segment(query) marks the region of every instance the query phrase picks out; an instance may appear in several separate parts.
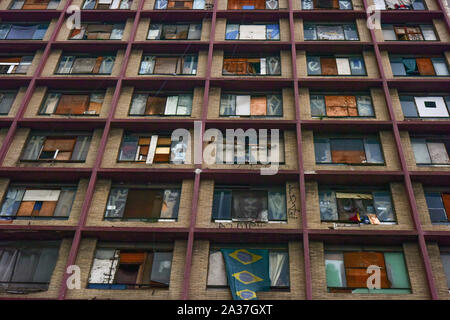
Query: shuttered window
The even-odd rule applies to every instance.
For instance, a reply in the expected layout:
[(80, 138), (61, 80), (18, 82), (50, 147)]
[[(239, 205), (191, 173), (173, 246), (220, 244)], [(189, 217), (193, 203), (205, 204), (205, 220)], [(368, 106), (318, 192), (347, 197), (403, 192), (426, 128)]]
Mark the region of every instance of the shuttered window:
[(104, 99), (105, 93), (77, 94), (67, 93), (49, 92), (45, 98), (40, 110), (40, 114), (51, 115), (98, 115), (101, 109)]
[(225, 56), (223, 64), (223, 68), (222, 75), (254, 75), (258, 76), (267, 75), (281, 75), (281, 62), (279, 56), (250, 57), (229, 57)]
[(375, 116), (370, 95), (356, 95), (358, 96), (350, 95), (346, 96), (342, 95), (322, 95), (310, 94), (311, 115), (315, 117), (371, 117)]
[(123, 35), (123, 31), (125, 26), (124, 24), (83, 24), (80, 29), (72, 29), (68, 39), (71, 40), (121, 40)]
[(191, 115), (193, 98), (193, 94), (181, 94), (165, 95), (161, 94), (155, 95), (151, 93), (137, 93), (133, 95), (129, 113), (130, 116), (157, 116), (155, 115), (164, 116), (187, 116)]
[(345, 57), (327, 57), (307, 56), (307, 67), (308, 75), (319, 75), (334, 76), (349, 75), (362, 76), (367, 75), (363, 58), (359, 56)]
[(113, 10), (118, 9), (123, 10), (127, 10), (131, 9), (132, 1), (133, 0), (85, 0), (82, 9), (87, 10), (95, 10), (93, 9), (102, 10)]
[(335, 138), (315, 137), (314, 139), (316, 163), (345, 164), (384, 164), (384, 160), (379, 139), (375, 137), (365, 138)]
[(105, 219), (115, 219), (128, 220), (132, 219), (147, 220), (158, 220), (165, 219), (176, 220), (178, 216), (181, 189), (172, 188), (158, 189), (120, 188), (113, 187), (111, 190), (105, 213)]
[(225, 187), (217, 186), (214, 190), (213, 206), (212, 211), (212, 220), (255, 221), (263, 222), (272, 221), (286, 221), (286, 193), (284, 187), (257, 188), (247, 187)]
[(60, 60), (58, 67), (55, 74), (111, 74), (115, 61), (115, 56), (103, 56), (91, 57), (73, 56), (69, 56), (63, 55)]
[(220, 108), (220, 115), (225, 117), (234, 116), (247, 117), (245, 116), (258, 117), (280, 117), (283, 115), (282, 104), (282, 96), (278, 94), (262, 95), (250, 95), (228, 94), (222, 94)]

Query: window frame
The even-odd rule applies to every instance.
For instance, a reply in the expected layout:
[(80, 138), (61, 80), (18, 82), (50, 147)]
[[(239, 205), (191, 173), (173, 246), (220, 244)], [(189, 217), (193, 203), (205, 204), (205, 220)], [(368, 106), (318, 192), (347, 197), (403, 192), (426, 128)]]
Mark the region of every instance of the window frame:
[[(162, 54), (148, 55), (144, 53), (140, 61), (138, 75), (141, 76), (189, 76), (193, 77), (198, 76), (198, 54)], [(175, 67), (175, 73), (156, 73), (154, 72), (156, 64), (156, 58), (176, 58), (177, 60)], [(194, 68), (192, 69), (196, 73), (177, 73), (176, 70), (180, 67), (178, 67), (180, 63), (184, 63), (184, 58), (191, 57), (195, 58), (194, 63)], [(143, 60), (147, 58), (153, 58), (154, 62), (153, 67), (151, 73), (143, 73), (141, 72)], [(183, 72), (183, 68), (181, 68), (181, 72)]]
[[(369, 119), (377, 119), (376, 109), (375, 111), (374, 101), (371, 92), (356, 92), (352, 93), (340, 92), (315, 92), (313, 91), (309, 93), (309, 99), (311, 114), (311, 118), (331, 118), (329, 119), (339, 118), (343, 119), (348, 118), (354, 119), (358, 118)], [(327, 114), (323, 115), (312, 115), (312, 97), (321, 97), (324, 102), (325, 109), (325, 113), (327, 113), (326, 102), (325, 97), (328, 96), (348, 96), (355, 97), (356, 101), (356, 108), (358, 115), (354, 116), (349, 115), (347, 116), (328, 116)], [(358, 97), (364, 97), (369, 98), (373, 115), (369, 116), (363, 116), (359, 115), (358, 102)]]
[[(95, 55), (91, 54), (87, 55), (83, 54), (71, 54), (67, 53), (67, 54), (62, 53), (59, 58), (54, 73), (56, 75), (72, 75), (76, 76), (83, 75), (106, 76), (111, 76), (115, 66), (116, 62), (117, 54), (111, 54), (107, 53), (100, 55)], [(100, 72), (101, 67), (105, 61), (109, 58), (113, 58), (113, 64), (111, 68), (111, 73), (102, 73), (98, 72), (96, 73), (92, 72), (88, 73), (73, 73), (73, 67), (77, 60), (78, 59), (91, 59), (97, 59), (102, 58), (99, 68)], [(63, 59), (71, 59), (72, 61), (70, 67), (70, 72), (67, 73), (59, 72)], [(95, 63), (93, 69), (96, 67)]]
[[(281, 40), (281, 35), (280, 24), (279, 20), (273, 23), (254, 21), (249, 22), (245, 23), (241, 22), (230, 22), (227, 18), (227, 22), (225, 28), (225, 41), (271, 41), (276, 41), (280, 42)], [(262, 25), (266, 27), (265, 35), (265, 39), (241, 39), (240, 36), (241, 35), (240, 31), (240, 27), (243, 26), (260, 26)], [(226, 38), (227, 34), (227, 30), (229, 25), (238, 25), (238, 38), (236, 39), (228, 39)], [(269, 39), (267, 36), (267, 26), (269, 26), (270, 25), (277, 25), (279, 33), (278, 34), (278, 39)]]
[[(41, 116), (57, 116), (80, 117), (99, 117), (101, 112), (93, 114), (88, 112), (88, 110), (84, 111), (87, 113), (79, 114), (74, 114), (70, 113), (66, 114), (54, 114), (61, 100), (61, 96), (75, 96), (80, 95), (78, 96), (84, 95), (88, 96), (88, 109), (92, 99), (92, 95), (103, 95), (103, 99), (102, 104), (99, 111), (100, 111), (105, 101), (106, 95), (106, 91), (75, 91), (59, 90), (57, 91), (47, 91), (41, 103), (37, 114)], [(46, 102), (50, 95), (59, 95), (58, 100), (55, 106), (55, 110), (51, 113), (45, 113)]]
[[(306, 68), (308, 78), (309, 77), (368, 77), (368, 73), (367, 71), (365, 59), (363, 55), (353, 54), (343, 55), (339, 54), (333, 55), (327, 55), (316, 54), (312, 55), (306, 55), (307, 70)], [(334, 59), (336, 64), (336, 69), (337, 65), (336, 59), (347, 59), (349, 66), (351, 74), (339, 74), (339, 70), (337, 68), (338, 74), (323, 74), (321, 59), (323, 58), (326, 59)], [(364, 74), (353, 74), (353, 69), (351, 68), (351, 64), (350, 60), (358, 58), (361, 62), (362, 60), (364, 70)], [(320, 69), (320, 74), (309, 74), (308, 59), (319, 59)]]
[[(266, 54), (255, 54), (251, 55), (247, 54), (239, 54), (235, 57), (231, 56), (227, 54), (224, 54), (222, 62), (222, 71), (221, 75), (227, 77), (279, 77), (283, 76), (282, 63), (281, 54), (274, 55)], [(278, 60), (280, 73), (272, 74), (266, 72), (265, 74), (257, 73), (248, 73), (243, 74), (235, 73), (226, 73), (225, 65), (226, 59), (240, 59), (245, 60), (248, 72), (248, 67), (250, 63), (248, 60), (251, 59), (259, 59), (261, 65), (261, 59), (265, 59), (266, 66), (265, 67), (268, 72), (267, 67), (268, 61), (267, 60), (271, 58), (277, 58)]]
[[(353, 22), (344, 22), (340, 23), (328, 22), (304, 22), (303, 25), (303, 31), (305, 36), (305, 28), (309, 26), (315, 27), (314, 28), (315, 35), (316, 39), (306, 39), (306, 37), (304, 37), (304, 41), (337, 41), (335, 42), (344, 41), (361, 41), (361, 40), (357, 24)], [(317, 27), (320, 27), (318, 26), (337, 27), (341, 28), (342, 34), (344, 38), (345, 39), (320, 39), (318, 38), (318, 34)], [(345, 28), (345, 26), (351, 26), (354, 30), (356, 33), (358, 39), (350, 39), (352, 40), (346, 39)]]
[[(127, 116), (130, 117), (160, 117), (164, 118), (177, 117), (192, 117), (192, 111), (194, 107), (194, 96), (195, 92), (191, 91), (187, 92), (185, 91), (161, 92), (163, 93), (151, 91), (137, 91), (133, 93), (129, 106)], [(158, 114), (145, 114), (145, 109), (143, 114), (131, 114), (132, 106), (133, 106), (133, 102), (137, 95), (145, 95), (147, 96), (146, 100), (148, 104), (148, 99), (153, 98), (162, 98), (162, 97), (166, 98), (166, 103), (165, 108), (167, 105), (167, 99), (174, 96), (178, 97), (177, 102), (177, 109), (175, 114), (164, 114), (166, 113)], [(180, 106), (179, 104), (180, 100), (180, 96), (184, 96), (191, 96), (191, 108), (189, 114), (178, 114), (178, 109)]]
[[(149, 41), (201, 41), (202, 34), (203, 30), (203, 21), (197, 22), (188, 22), (188, 21), (168, 23), (164, 22), (157, 21), (154, 23), (150, 22), (147, 32), (146, 40)], [(163, 36), (163, 31), (165, 26), (183, 26), (185, 25), (189, 26), (188, 27), (188, 31), (186, 39), (161, 39), (162, 34)], [(200, 25), (200, 38), (198, 39), (189, 39), (189, 31), (191, 27), (196, 25)], [(161, 25), (161, 29), (159, 37), (159, 39), (151, 39), (149, 38), (149, 34), (151, 30), (152, 25)]]

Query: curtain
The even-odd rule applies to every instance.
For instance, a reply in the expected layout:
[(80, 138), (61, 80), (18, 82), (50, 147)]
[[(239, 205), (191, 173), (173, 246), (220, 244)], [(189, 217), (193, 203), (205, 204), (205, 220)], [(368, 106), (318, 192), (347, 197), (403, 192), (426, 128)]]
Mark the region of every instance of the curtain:
[(227, 220), (231, 219), (232, 190), (215, 190), (213, 199), (212, 218), (214, 220)]
[(283, 221), (286, 220), (286, 195), (284, 191), (279, 190), (279, 191), (274, 190), (272, 191), (268, 191), (268, 207), (269, 213), (268, 211), (269, 216), (268, 219), (271, 220)]
[(222, 94), (220, 105), (220, 115), (223, 116), (228, 116), (235, 115), (236, 111), (236, 106), (235, 97), (237, 96), (230, 94)]
[(223, 286), (227, 285), (227, 281), (225, 265), (223, 255), (221, 251), (217, 251), (213, 252), (211, 251), (209, 256), (209, 260), (207, 280), (207, 286)]
[(262, 221), (267, 221), (267, 191), (245, 191), (237, 190), (233, 192), (233, 203), (232, 218), (239, 220)]
[(275, 252), (271, 251), (269, 254), (269, 262), (270, 268), (269, 270), (270, 274), (271, 286), (285, 286), (289, 284), (285, 282), (288, 275), (282, 272), (286, 273), (286, 267), (288, 259), (287, 253)]
[(404, 58), (402, 61), (406, 71), (407, 75), (413, 75), (417, 73), (417, 66), (416, 59), (412, 58), (407, 58), (409, 59)]
[(267, 57), (266, 61), (267, 65), (268, 74), (273, 75), (281, 75), (281, 67), (280, 58), (278, 57)]

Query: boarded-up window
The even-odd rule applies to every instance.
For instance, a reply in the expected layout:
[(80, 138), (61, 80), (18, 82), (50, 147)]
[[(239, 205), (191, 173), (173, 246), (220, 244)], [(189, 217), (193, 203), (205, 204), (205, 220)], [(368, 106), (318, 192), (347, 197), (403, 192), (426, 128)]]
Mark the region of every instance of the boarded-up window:
[(129, 115), (140, 115), (142, 116), (151, 115), (171, 116), (176, 115), (190, 115), (192, 110), (193, 95), (191, 94), (158, 95), (140, 93), (134, 95), (131, 105)]
[(83, 57), (72, 56), (62, 56), (59, 63), (58, 67), (56, 71), (57, 74), (111, 74), (114, 64), (115, 60), (114, 56)]
[(85, 0), (82, 9), (89, 10), (95, 10), (93, 9), (102, 10), (112, 10), (116, 9), (127, 10), (131, 8), (132, 0)]
[(171, 56), (166, 57), (158, 56), (144, 56), (142, 60), (140, 69), (139, 74), (168, 74), (172, 75), (176, 74), (185, 75), (195, 75), (197, 72), (197, 55), (186, 55), (181, 57)]
[(247, 58), (237, 58), (225, 57), (223, 64), (223, 75), (281, 75), (281, 68), (280, 57), (271, 56), (273, 57)]

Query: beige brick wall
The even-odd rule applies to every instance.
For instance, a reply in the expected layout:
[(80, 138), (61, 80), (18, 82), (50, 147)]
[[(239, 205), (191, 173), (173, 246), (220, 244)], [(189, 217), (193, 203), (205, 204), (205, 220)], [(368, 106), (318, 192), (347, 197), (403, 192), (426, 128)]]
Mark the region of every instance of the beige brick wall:
[(300, 200), (298, 183), (290, 181), (285, 183), (286, 194), (287, 222), (277, 223), (249, 223), (229, 222), (217, 223), (212, 221), (212, 211), (214, 191), (214, 180), (202, 180), (200, 184), (199, 198), (199, 202), (197, 216), (197, 222), (196, 226), (200, 228), (232, 228), (255, 229), (298, 229), (301, 227)]
[(42, 299), (46, 298), (57, 299), (66, 266), (69, 253), (71, 246), (71, 239), (62, 239), (61, 244), (59, 249), (57, 262), (55, 266), (54, 271), (51, 277), (50, 283), (47, 291), (41, 292), (32, 293), (24, 294), (16, 294), (0, 293), (0, 298), (29, 298)]
[[(298, 160), (297, 159), (297, 148), (296, 131), (284, 131), (285, 162), (284, 164), (279, 164), (279, 170), (293, 170), (297, 169)], [(271, 166), (270, 164), (266, 165), (252, 164), (209, 164), (204, 161), (202, 167), (212, 169), (251, 169), (258, 170), (262, 168), (267, 168)]]
[[(102, 167), (111, 168), (111, 167), (118, 168), (140, 168), (144, 169), (153, 168), (192, 168), (195, 166), (192, 164), (169, 164), (161, 163), (147, 164), (144, 162), (117, 162), (121, 143), (124, 131), (123, 129), (113, 128), (110, 132), (108, 140), (105, 151), (105, 156), (102, 162)], [(191, 143), (192, 148), (191, 151), (191, 155), (193, 155), (193, 151), (194, 143)], [(140, 133), (152, 133), (152, 131), (143, 132)], [(193, 137), (193, 131), (191, 131), (191, 137)]]
[[(134, 91), (134, 87), (123, 87), (121, 93), (115, 115), (115, 118), (145, 119), (154, 119), (159, 117), (157, 116), (145, 116), (147, 117), (139, 116), (128, 116), (129, 113), (133, 95)], [(193, 96), (192, 111), (190, 116), (170, 116), (171, 119), (179, 119), (200, 118), (201, 116), (202, 104), (204, 92), (204, 88), (197, 87), (189, 93), (193, 92)], [(140, 90), (136, 90), (136, 92), (144, 92), (146, 91)], [(170, 91), (166, 92), (170, 94)]]
[[(36, 87), (26, 109), (24, 116), (26, 118), (64, 118), (84, 119), (101, 118), (105, 118), (108, 116), (109, 110), (111, 106), (112, 99), (115, 89), (112, 87), (106, 88), (108, 89), (99, 90), (99, 92), (104, 92), (105, 94), (104, 100), (101, 108), (99, 116), (78, 116), (56, 115), (57, 114), (49, 115), (40, 115), (39, 112), (42, 105), (45, 101), (45, 98), (48, 91), (48, 87)], [(82, 93), (90, 93), (86, 90), (83, 90)]]
[[(171, 77), (171, 75), (139, 75), (139, 70), (143, 54), (143, 50), (133, 50), (130, 56), (130, 59), (127, 68), (126, 76), (131, 77), (157, 77), (166, 76)], [(207, 60), (207, 51), (199, 51), (198, 54), (197, 75), (186, 75), (186, 77), (203, 77), (205, 76)], [(182, 55), (182, 53), (179, 54)]]
[[(148, 222), (126, 221), (108, 221), (103, 219), (112, 183), (112, 180), (98, 180), (94, 193), (86, 225), (90, 226), (113, 227), (165, 227), (169, 228), (178, 227), (189, 227), (191, 208), (193, 189), (193, 180), (184, 180), (180, 182), (181, 190), (181, 195), (177, 222)], [(164, 187), (164, 184), (160, 184), (152, 183), (152, 186), (157, 187)], [(137, 187), (143, 185), (136, 185)]]
[[(56, 219), (41, 220), (39, 219), (24, 219), (6, 220), (0, 221), (0, 225), (19, 225), (26, 226), (24, 225), (66, 226), (74, 226), (78, 224), (78, 221), (81, 214), (81, 210), (87, 188), (88, 183), (88, 179), (82, 179), (77, 182), (73, 184), (77, 185), (77, 189), (68, 220)], [(1, 178), (0, 181), (0, 199), (4, 199), (7, 191), (10, 184), (15, 182), (5, 178)], [(29, 181), (35, 183), (40, 183), (37, 181)]]
[(324, 246), (322, 242), (316, 241), (310, 241), (311, 273), (313, 286), (313, 299), (328, 299), (339, 300), (343, 299), (350, 300), (370, 300), (387, 299), (391, 300), (418, 299), (429, 299), (429, 294), (426, 279), (425, 272), (418, 245), (415, 243), (403, 242), (403, 249), (409, 276), (412, 294), (359, 294), (337, 293), (331, 293), (327, 292), (324, 253)]
[(30, 130), (25, 128), (19, 128), (17, 131), (3, 163), (3, 166), (8, 167), (25, 167), (68, 168), (87, 168), (93, 166), (101, 138), (102, 133), (102, 129), (97, 129), (93, 131), (90, 146), (87, 157), (85, 162), (81, 163), (67, 163), (45, 162), (21, 162), (20, 157), (25, 146)]
[(395, 141), (392, 133), (387, 131), (379, 131), (379, 137), (385, 160), (385, 165), (375, 166), (367, 166), (361, 165), (357, 166), (347, 165), (329, 165), (325, 164), (323, 165), (315, 164), (315, 158), (313, 133), (312, 131), (304, 130), (302, 134), (304, 152), (303, 153), (304, 167), (305, 171), (326, 170), (353, 170), (357, 171), (362, 170), (372, 171), (387, 170), (400, 170), (400, 164), (396, 150)]
[(438, 292), (439, 299), (444, 300), (449, 300), (450, 298), (449, 290), (447, 286), (447, 280), (444, 268), (442, 262), (440, 250), (438, 243), (428, 243), (427, 246), (428, 253), (431, 263), (434, 281)]
[[(44, 77), (48, 76), (49, 77), (53, 76), (62, 77), (75, 77), (79, 76), (86, 77), (113, 77), (119, 75), (124, 53), (123, 50), (119, 50), (116, 52), (115, 61), (112, 71), (110, 75), (106, 75), (92, 74), (93, 75), (85, 74), (81, 75), (63, 74), (54, 74), (57, 70), (58, 64), (62, 54), (62, 50), (53, 50), (50, 54), (47, 60), (43, 70), (42, 75)], [(103, 53), (98, 53), (99, 57)], [(95, 56), (95, 52), (93, 55)]]
[(431, 231), (450, 231), (450, 226), (446, 225), (432, 224), (425, 196), (424, 186), (420, 183), (415, 182), (413, 185), (413, 189), (416, 202), (416, 206), (418, 211), (419, 217), (420, 222), (424, 230)]
[(76, 265), (80, 266), (81, 270), (81, 289), (68, 290), (67, 299), (108, 299), (131, 300), (171, 300), (180, 299), (183, 283), (183, 278), (185, 262), (186, 248), (186, 241), (174, 241), (172, 265), (171, 269), (170, 284), (168, 289), (151, 289), (109, 290), (87, 289), (87, 286), (97, 244), (96, 239), (90, 238), (86, 238), (81, 241), (80, 247), (76, 261)]
[[(215, 300), (219, 299), (228, 300), (232, 299), (231, 293), (229, 288), (207, 288), (207, 273), (209, 261), (209, 249), (210, 245), (209, 241), (199, 240), (194, 242), (192, 270), (190, 282), (189, 298), (200, 300)], [(305, 298), (304, 279), (304, 267), (302, 242), (288, 241), (290, 280), (290, 287), (289, 291), (276, 291), (258, 292), (257, 295), (259, 300), (278, 299), (289, 300), (294, 299), (299, 300)]]
[[(68, 21), (67, 19), (63, 24), (58, 33), (57, 37), (57, 41), (72, 41), (68, 39), (72, 30), (67, 27), (66, 24)], [(114, 41), (124, 41), (122, 42), (128, 41), (131, 31), (133, 24), (133, 20), (131, 19), (127, 19), (125, 23), (125, 25), (123, 35), (121, 40), (111, 40)], [(117, 22), (107, 21), (103, 22), (113, 24)], [(91, 22), (91, 21), (83, 21), (82, 19), (81, 23), (87, 22)], [(140, 24), (143, 21), (141, 20)], [(89, 40), (84, 40), (87, 41), (91, 41)], [(97, 21), (93, 21), (92, 22), (96, 22)], [(75, 41), (79, 41), (81, 40), (77, 40)]]
[[(208, 119), (214, 119), (229, 120), (235, 122), (240, 120), (245, 121), (250, 118), (246, 117), (239, 118), (233, 117), (232, 118), (226, 117), (220, 117), (220, 111), (221, 87), (212, 87), (209, 92), (208, 115)], [(270, 119), (277, 120), (295, 120), (294, 98), (293, 93), (293, 89), (289, 88), (283, 88), (281, 92), (282, 96), (283, 104), (283, 117), (257, 117), (251, 118), (257, 120), (266, 120)], [(247, 94), (251, 94), (252, 91), (245, 90), (238, 93)], [(227, 91), (235, 93), (237, 91)], [(262, 93), (258, 91), (254, 93)], [(274, 93), (278, 93), (278, 91), (274, 91)]]
[[(397, 225), (367, 225), (363, 224), (350, 227), (342, 227), (341, 229), (349, 230), (354, 229), (362, 231), (371, 230), (413, 230), (414, 228), (411, 216), (411, 212), (404, 186), (400, 183), (394, 182), (389, 184), (395, 215), (397, 219)], [(327, 229), (333, 226), (333, 223), (329, 222), (321, 222), (320, 215), (319, 198), (318, 189), (319, 191), (319, 186), (317, 182), (307, 182), (306, 187), (306, 199), (308, 222), (308, 227), (315, 229)]]
[[(213, 57), (211, 73), (211, 77), (222, 77), (226, 79), (243, 79), (247, 78), (256, 79), (265, 79), (272, 76), (241, 76), (222, 75), (223, 65), (223, 60), (224, 54), (223, 50), (214, 50)], [(281, 64), (281, 77), (284, 78), (288, 78), (292, 77), (292, 71), (291, 56), (289, 51), (280, 51)], [(280, 76), (273, 76), (274, 77), (280, 77)], [(236, 53), (235, 56), (239, 56)]]
[[(375, 114), (375, 119), (377, 120), (384, 121), (389, 120), (389, 116), (386, 101), (382, 89), (378, 88), (370, 88), (370, 94), (372, 98), (372, 103)], [(317, 119), (317, 117), (311, 117), (310, 96), (310, 90), (307, 88), (300, 88), (299, 92), (301, 119), (311, 120), (312, 119)], [(348, 120), (348, 118), (322, 118), (321, 121), (334, 120)], [(370, 121), (374, 121), (374, 118), (358, 118), (358, 120)]]
[(2, 143), (8, 132), (8, 128), (3, 128), (1, 129), (0, 130), (0, 147)]

